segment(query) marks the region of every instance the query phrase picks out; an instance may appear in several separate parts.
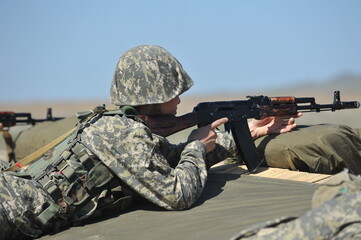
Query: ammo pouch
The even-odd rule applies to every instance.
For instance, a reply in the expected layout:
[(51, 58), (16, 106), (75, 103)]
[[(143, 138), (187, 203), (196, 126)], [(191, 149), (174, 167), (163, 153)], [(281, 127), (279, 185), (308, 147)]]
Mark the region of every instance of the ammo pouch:
[(45, 191), (47, 191), (54, 201), (41, 213), (38, 216), (38, 220), (44, 225), (49, 224), (59, 224), (63, 225), (61, 220), (65, 220), (66, 224), (75, 224), (91, 217), (97, 217), (108, 210), (111, 211), (115, 210), (120, 211), (126, 210), (132, 203), (134, 192), (127, 186), (116, 176), (94, 155), (80, 142), (78, 133), (80, 133), (87, 124), (81, 124), (73, 135), (69, 137), (28, 167), (27, 171), (35, 181), (39, 183)]

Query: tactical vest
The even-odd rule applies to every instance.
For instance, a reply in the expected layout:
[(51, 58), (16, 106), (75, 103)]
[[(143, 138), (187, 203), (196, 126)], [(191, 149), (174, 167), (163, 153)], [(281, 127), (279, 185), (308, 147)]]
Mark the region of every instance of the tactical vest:
[(108, 210), (126, 210), (132, 203), (135, 193), (127, 186), (115, 175), (87, 148), (81, 143), (80, 134), (84, 129), (104, 115), (123, 115), (123, 110), (108, 111), (103, 107), (91, 112), (91, 114), (85, 113), (81, 115), (82, 119), (79, 123), (75, 132), (66, 139), (50, 150), (26, 169), (26, 173), (31, 175), (32, 179), (38, 182), (50, 195), (55, 202), (51, 204), (36, 218), (44, 225), (53, 224), (54, 226), (64, 220), (68, 223), (75, 224), (83, 220), (98, 216), (102, 213)]

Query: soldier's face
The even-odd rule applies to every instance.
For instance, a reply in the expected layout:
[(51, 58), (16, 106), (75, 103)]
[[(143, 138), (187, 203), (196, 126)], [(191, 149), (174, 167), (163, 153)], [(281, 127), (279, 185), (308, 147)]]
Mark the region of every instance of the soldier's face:
[(177, 111), (177, 106), (181, 101), (179, 97), (177, 97), (165, 103), (160, 104), (161, 109), (161, 113), (165, 115), (176, 115)]

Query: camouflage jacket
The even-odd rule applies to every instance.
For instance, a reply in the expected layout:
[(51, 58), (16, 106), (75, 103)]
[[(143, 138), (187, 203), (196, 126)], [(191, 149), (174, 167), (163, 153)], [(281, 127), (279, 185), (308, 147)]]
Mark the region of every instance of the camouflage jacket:
[(226, 133), (219, 133), (218, 137), (216, 149), (206, 156), (206, 151), (204, 145), (198, 141), (187, 142), (176, 145), (170, 144), (167, 139), (151, 133), (150, 129), (145, 125), (125, 116), (116, 115), (114, 116), (103, 116), (98, 120), (85, 129), (81, 135), (81, 142), (108, 167), (124, 182), (143, 197), (159, 206), (169, 210), (179, 210), (191, 207), (196, 201), (204, 188), (207, 178), (207, 168), (216, 163), (236, 154), (235, 145), (231, 136)]

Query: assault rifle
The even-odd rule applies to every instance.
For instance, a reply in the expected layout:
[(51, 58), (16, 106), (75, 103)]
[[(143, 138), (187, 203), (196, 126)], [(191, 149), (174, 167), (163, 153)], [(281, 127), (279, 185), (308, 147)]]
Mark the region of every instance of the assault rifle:
[(251, 135), (247, 120), (252, 118), (261, 119), (271, 116), (285, 116), (294, 115), (300, 112), (310, 112), (333, 111), (344, 109), (360, 108), (360, 104), (358, 101), (342, 102), (340, 99), (340, 92), (335, 90), (333, 104), (317, 104), (314, 97), (303, 97), (299, 98), (293, 97), (281, 97), (253, 96), (247, 96), (248, 100), (204, 102), (198, 104), (192, 112), (178, 117), (174, 116), (140, 116), (154, 133), (165, 137), (174, 133), (196, 125), (199, 127), (207, 125), (220, 118), (227, 117), (228, 121), (225, 125), (225, 129), (232, 133), (238, 151), (250, 172), (254, 172), (260, 165), (263, 161), (259, 155)]
[(30, 124), (34, 125), (38, 122), (51, 121), (56, 121), (64, 118), (59, 117), (53, 117), (51, 108), (47, 108), (47, 115), (45, 119), (33, 119), (31, 115), (31, 113), (17, 113), (8, 111), (0, 112), (0, 123), (2, 123), (3, 127), (9, 127), (14, 126), (20, 123), (21, 124)]

